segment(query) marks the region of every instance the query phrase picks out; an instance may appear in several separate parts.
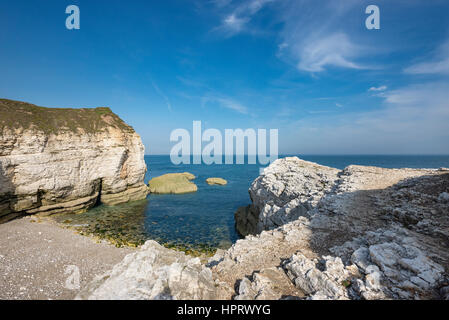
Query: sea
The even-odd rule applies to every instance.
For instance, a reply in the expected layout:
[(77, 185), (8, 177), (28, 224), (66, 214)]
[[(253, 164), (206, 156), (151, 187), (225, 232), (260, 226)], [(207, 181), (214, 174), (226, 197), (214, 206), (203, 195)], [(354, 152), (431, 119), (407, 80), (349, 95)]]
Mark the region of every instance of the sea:
[[(261, 166), (250, 164), (224, 164), (220, 165), (190, 164), (173, 165), (168, 155), (150, 155), (144, 157), (148, 169), (145, 179), (146, 184), (152, 178), (168, 173), (189, 172), (197, 176), (193, 182), (198, 186), (198, 191), (194, 193), (175, 195), (161, 195), (151, 194), (144, 200), (111, 207), (101, 205), (81, 214), (62, 215), (54, 217), (57, 221), (75, 228), (83, 234), (89, 234), (110, 240), (117, 245), (139, 245), (148, 240), (155, 240), (166, 246), (194, 252), (212, 252), (218, 248), (226, 249), (239, 239), (234, 222), (234, 213), (240, 207), (251, 203), (248, 190), (253, 180), (259, 176)], [(302, 159), (323, 165), (343, 169), (349, 165), (357, 165), (376, 166), (386, 168), (432, 168), (449, 167), (449, 155), (323, 155), (296, 155)], [(208, 185), (205, 180), (210, 177), (219, 177), (227, 180), (228, 184), (224, 186)]]

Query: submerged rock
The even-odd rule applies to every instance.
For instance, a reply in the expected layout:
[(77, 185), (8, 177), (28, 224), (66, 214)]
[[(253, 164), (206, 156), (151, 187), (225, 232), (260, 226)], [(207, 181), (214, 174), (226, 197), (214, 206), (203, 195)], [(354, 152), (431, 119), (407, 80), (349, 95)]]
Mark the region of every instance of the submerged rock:
[(144, 182), (146, 167), (144, 160), (144, 148), (139, 135), (108, 108), (80, 109), (45, 108), (22, 102), (0, 99), (0, 221), (5, 221), (21, 215), (39, 214), (44, 215), (68, 212), (82, 212), (99, 203), (110, 205), (146, 198), (148, 190)]
[(203, 300), (216, 298), (214, 281), (211, 270), (202, 265), (199, 258), (192, 258), (181, 252), (164, 248), (155, 241), (148, 241), (136, 252), (128, 255), (110, 271), (96, 279), (78, 294), (77, 299), (102, 300), (173, 300)]
[(150, 180), (149, 185), (149, 189), (150, 193), (161, 194), (179, 194), (195, 192), (197, 191), (197, 187), (191, 180), (195, 180), (195, 176), (190, 173), (187, 172), (183, 173), (171, 173), (156, 177)]
[(228, 182), (224, 179), (220, 178), (208, 178), (207, 180), (206, 178), (206, 183), (208, 183), (210, 185), (226, 185), (227, 183)]

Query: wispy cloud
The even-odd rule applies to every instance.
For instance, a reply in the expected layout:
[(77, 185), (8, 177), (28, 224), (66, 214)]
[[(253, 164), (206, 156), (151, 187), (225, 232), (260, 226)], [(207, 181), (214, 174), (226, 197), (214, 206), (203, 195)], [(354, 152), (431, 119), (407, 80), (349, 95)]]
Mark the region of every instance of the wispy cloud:
[[(221, 13), (220, 25), (214, 29), (229, 37), (242, 33), (261, 34), (267, 34), (270, 30), (260, 30), (260, 28), (281, 27), (276, 30), (279, 40), (277, 56), (282, 59), (293, 60), (295, 65), (299, 70), (312, 73), (322, 72), (332, 67), (355, 69), (368, 69), (373, 68), (359, 62), (358, 59), (368, 53), (373, 54), (372, 48), (367, 48), (359, 44), (363, 36), (353, 40), (353, 33), (344, 30), (342, 21), (350, 21), (349, 16), (360, 10), (360, 0), (331, 1), (321, 2), (314, 0), (255, 0), (240, 2), (236, 5), (230, 1), (220, 0), (215, 4)], [(271, 19), (269, 23), (262, 26), (257, 23), (252, 23), (259, 12), (271, 3), (276, 3), (269, 7), (271, 11)]]
[(172, 106), (168, 98), (156, 84), (154, 81), (151, 81), (151, 83), (154, 89), (159, 96), (165, 101), (167, 108), (171, 113), (172, 111)]
[(445, 43), (439, 47), (434, 55), (433, 59), (431, 61), (423, 62), (413, 65), (409, 67), (404, 70), (405, 73), (414, 74), (440, 74), (449, 75), (449, 39), (447, 39)]
[(212, 102), (218, 103), (221, 107), (235, 111), (242, 114), (248, 114), (248, 109), (247, 107), (232, 99), (227, 97), (221, 97), (210, 95), (208, 96), (204, 96), (202, 99), (202, 106), (204, 107), (208, 104)]
[(203, 92), (201, 96), (199, 97), (201, 101), (201, 106), (205, 107), (209, 104), (218, 104), (220, 107), (235, 111), (241, 114), (249, 114), (249, 109), (244, 105), (240, 103), (234, 99), (215, 90), (209, 86), (205, 83), (197, 80), (188, 79), (183, 77), (178, 76), (177, 79), (186, 86), (187, 86), (193, 89), (199, 90)]
[(227, 31), (229, 36), (238, 33), (243, 30), (244, 25), (249, 21), (249, 18), (235, 16), (237, 15), (233, 13), (234, 14), (229, 15), (224, 18), (222, 27)]
[(347, 35), (342, 33), (337, 33), (326, 37), (316, 39), (304, 44), (298, 48), (298, 54), (299, 58), (298, 69), (310, 72), (319, 72), (324, 71), (327, 67), (331, 66), (355, 69), (363, 69), (364, 67), (351, 60), (355, 58), (360, 51), (358, 46), (350, 41)]
[(350, 17), (360, 9), (360, 0), (355, 0), (318, 2), (313, 0), (286, 0), (279, 6), (278, 19), (283, 26), (280, 35), (278, 55), (281, 58), (293, 63), (299, 70), (312, 73), (319, 73), (333, 67), (355, 69), (368, 69), (372, 68), (358, 61), (369, 52), (373, 54), (372, 50), (363, 44), (363, 36), (358, 36), (350, 29), (344, 27), (349, 26), (344, 21), (351, 21)]
[(248, 1), (241, 3), (236, 6), (232, 6), (232, 2), (230, 1), (221, 0), (215, 3), (220, 8), (226, 8), (227, 13), (223, 16), (220, 27), (215, 28), (215, 31), (223, 32), (226, 36), (230, 37), (235, 35), (241, 32), (251, 32), (254, 28), (249, 28), (248, 25), (254, 16), (267, 4), (277, 0), (254, 0)]
[(386, 103), (402, 106), (411, 107), (419, 109), (422, 114), (428, 114), (437, 112), (449, 116), (449, 101), (448, 97), (449, 87), (449, 83), (443, 82), (429, 82), (431, 83), (411, 85), (407, 87), (389, 92), (385, 96)]
[[(293, 138), (284, 142), (280, 148), (300, 153), (318, 153), (322, 152), (343, 154), (354, 153), (365, 153), (369, 154), (380, 153), (398, 153), (409, 154), (414, 153), (447, 154), (449, 149), (449, 132), (446, 127), (449, 122), (449, 101), (446, 96), (449, 91), (449, 82), (434, 82), (430, 83), (406, 86), (396, 90), (385, 92), (383, 107), (372, 111), (362, 111), (340, 114), (318, 115), (314, 118), (300, 120), (292, 124), (285, 132)], [(319, 132), (315, 129), (319, 127)]]
[(383, 85), (382, 86), (376, 87), (372, 87), (367, 90), (370, 92), (379, 92), (387, 90), (387, 86)]

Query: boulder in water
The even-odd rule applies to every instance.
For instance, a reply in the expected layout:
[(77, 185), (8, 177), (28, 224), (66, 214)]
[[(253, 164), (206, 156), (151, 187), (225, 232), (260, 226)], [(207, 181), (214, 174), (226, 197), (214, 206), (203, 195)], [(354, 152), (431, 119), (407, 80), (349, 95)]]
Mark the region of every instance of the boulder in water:
[(206, 179), (206, 183), (208, 183), (210, 185), (226, 185), (227, 183), (227, 181), (225, 179), (213, 177), (211, 178)]
[(194, 175), (185, 171), (184, 173), (171, 173), (167, 174), (151, 179), (149, 183), (149, 187), (150, 193), (163, 194), (179, 194), (195, 192), (197, 191), (197, 187), (191, 180), (195, 179)]

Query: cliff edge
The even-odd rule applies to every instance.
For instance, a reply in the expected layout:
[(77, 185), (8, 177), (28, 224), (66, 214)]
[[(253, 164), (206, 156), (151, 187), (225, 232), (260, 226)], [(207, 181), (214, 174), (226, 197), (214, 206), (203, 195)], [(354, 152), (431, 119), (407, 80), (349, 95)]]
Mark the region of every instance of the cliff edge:
[(44, 215), (67, 212), (82, 212), (99, 203), (110, 205), (146, 198), (148, 191), (144, 183), (146, 168), (144, 160), (144, 148), (139, 135), (108, 108), (79, 109), (57, 108), (45, 108), (22, 102), (0, 99), (0, 223), (22, 215), (37, 214)]

